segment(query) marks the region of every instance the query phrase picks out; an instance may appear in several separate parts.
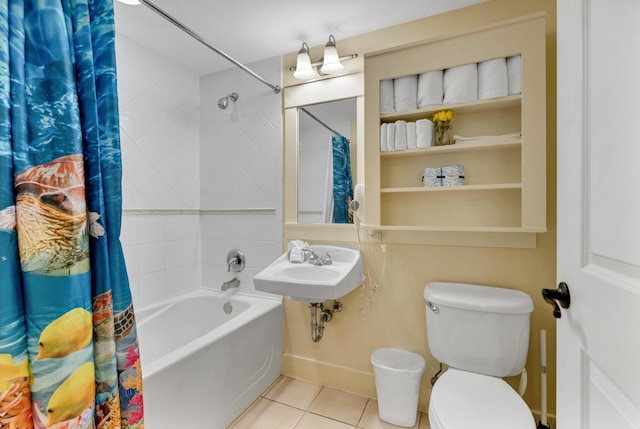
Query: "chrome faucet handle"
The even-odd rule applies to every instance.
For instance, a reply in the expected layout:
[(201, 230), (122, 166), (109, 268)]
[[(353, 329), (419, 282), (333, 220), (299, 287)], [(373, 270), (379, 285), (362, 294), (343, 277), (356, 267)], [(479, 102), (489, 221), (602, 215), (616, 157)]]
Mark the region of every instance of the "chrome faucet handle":
[(309, 252), (308, 261), (310, 264), (317, 265), (322, 265), (322, 261), (320, 256), (316, 254), (313, 250), (309, 249), (308, 252)]
[(331, 254), (339, 252), (339, 250), (332, 250), (325, 252), (325, 253), (321, 258), (322, 261), (324, 265), (331, 265), (333, 262), (331, 258)]
[(227, 272), (239, 272), (243, 270), (247, 261), (243, 252), (237, 249), (233, 249), (228, 252), (227, 257)]

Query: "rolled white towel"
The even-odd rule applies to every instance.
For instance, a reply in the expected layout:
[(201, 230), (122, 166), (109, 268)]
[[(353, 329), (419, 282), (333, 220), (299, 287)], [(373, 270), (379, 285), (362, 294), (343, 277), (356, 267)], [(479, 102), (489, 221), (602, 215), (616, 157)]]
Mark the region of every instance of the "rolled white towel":
[(390, 151), (394, 151), (395, 149), (395, 123), (388, 123), (387, 126), (387, 150)]
[(446, 69), (444, 72), (443, 81), (444, 99), (443, 104), (449, 104), (462, 103), (477, 100), (478, 94), (478, 81), (477, 64), (473, 63)]
[(394, 99), (395, 111), (399, 112), (409, 110), (415, 110), (417, 107), (417, 75), (411, 75), (394, 79)]
[(418, 76), (417, 103), (417, 107), (420, 108), (437, 105), (441, 105), (443, 101), (443, 70), (436, 70), (423, 73)]
[(417, 147), (417, 135), (416, 122), (407, 122), (407, 148), (410, 149), (416, 149)]
[(382, 123), (380, 129), (380, 152), (384, 152), (388, 151), (387, 140), (387, 128), (388, 124), (386, 123)]
[(395, 151), (405, 150), (408, 148), (407, 137), (407, 122), (403, 120), (399, 120), (395, 122)]
[(416, 122), (416, 140), (417, 148), (425, 148), (429, 147), (433, 145), (433, 138), (434, 126), (433, 122), (427, 119), (421, 119)]
[(507, 64), (506, 58), (498, 58), (478, 63), (478, 99), (481, 100), (508, 96), (508, 91)]
[(507, 58), (508, 89), (508, 94), (511, 95), (519, 94), (522, 92), (521, 83), (521, 55), (516, 55)]
[(389, 113), (395, 111), (394, 102), (394, 83), (393, 79), (389, 79), (380, 81), (380, 113)]

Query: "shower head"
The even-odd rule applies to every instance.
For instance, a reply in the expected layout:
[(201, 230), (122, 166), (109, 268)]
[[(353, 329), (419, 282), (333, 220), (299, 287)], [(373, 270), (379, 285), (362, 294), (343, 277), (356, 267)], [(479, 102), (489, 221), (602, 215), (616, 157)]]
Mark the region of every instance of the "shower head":
[(238, 100), (238, 95), (236, 92), (232, 92), (232, 93), (227, 95), (227, 96), (220, 98), (218, 102), (218, 107), (223, 110), (227, 109), (229, 105), (230, 101), (235, 102)]

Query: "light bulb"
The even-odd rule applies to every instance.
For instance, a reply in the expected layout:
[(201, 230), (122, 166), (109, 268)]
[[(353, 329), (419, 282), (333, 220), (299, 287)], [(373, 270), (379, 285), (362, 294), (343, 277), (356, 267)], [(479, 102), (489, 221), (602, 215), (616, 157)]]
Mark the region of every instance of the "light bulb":
[(344, 69), (344, 65), (340, 61), (340, 60), (333, 35), (330, 35), (329, 40), (325, 47), (323, 64), (319, 70), (324, 74), (331, 74), (342, 71)]
[(311, 78), (315, 76), (315, 72), (312, 67), (309, 55), (308, 45), (303, 41), (303, 45), (298, 54), (297, 58), (296, 69), (293, 74), (295, 78), (300, 79), (307, 79)]

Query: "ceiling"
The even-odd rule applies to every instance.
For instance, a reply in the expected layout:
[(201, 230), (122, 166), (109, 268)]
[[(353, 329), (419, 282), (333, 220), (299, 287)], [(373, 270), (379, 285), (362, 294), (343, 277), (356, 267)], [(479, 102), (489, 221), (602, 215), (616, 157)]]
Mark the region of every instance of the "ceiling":
[[(369, 0), (178, 0), (149, 0), (154, 4), (219, 49), (244, 65), (299, 50), (302, 42), (306, 41), (310, 46), (326, 44), (330, 33), (336, 38), (338, 49), (341, 39), (479, 3), (486, 0)], [(177, 28), (143, 4), (132, 6), (115, 1), (116, 32), (125, 36), (200, 75), (212, 73), (234, 67), (231, 63), (207, 48)]]

